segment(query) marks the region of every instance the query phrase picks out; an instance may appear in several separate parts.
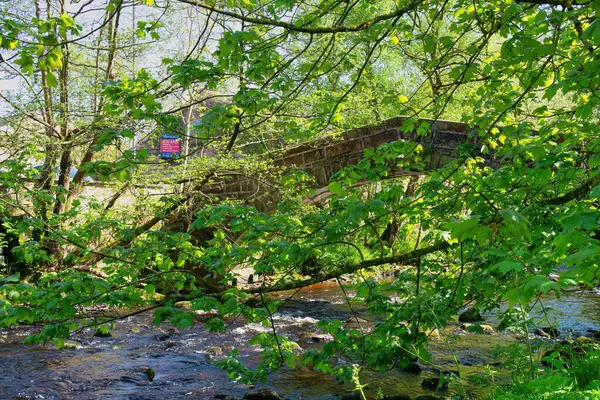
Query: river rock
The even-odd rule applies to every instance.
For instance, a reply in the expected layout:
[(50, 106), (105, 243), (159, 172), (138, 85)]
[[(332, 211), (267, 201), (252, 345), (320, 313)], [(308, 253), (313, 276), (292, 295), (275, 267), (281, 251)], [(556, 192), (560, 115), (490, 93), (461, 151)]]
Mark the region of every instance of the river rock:
[(493, 327), (489, 325), (483, 324), (463, 323), (460, 328), (466, 331), (471, 331), (476, 332), (479, 330), (476, 328), (470, 328), (478, 325), (481, 329), (483, 334), (487, 334), (490, 335), (494, 333), (495, 333), (495, 331)]
[(153, 381), (155, 377), (155, 372), (152, 368), (148, 367), (136, 367), (130, 374), (121, 376), (119, 379), (120, 381), (132, 383), (137, 383), (139, 384), (145, 381)]
[(439, 340), (441, 337), (441, 335), (438, 329), (436, 328), (432, 329), (429, 329), (425, 331), (425, 333), (428, 339), (433, 340)]
[(147, 377), (149, 381), (153, 381), (155, 377), (155, 371), (151, 368), (146, 368), (144, 371), (144, 372)]
[(459, 376), (459, 372), (454, 370), (442, 370), (437, 368), (433, 368), (432, 371), (438, 375), (448, 376), (452, 376), (453, 375), (457, 377)]
[(533, 332), (537, 335), (551, 338), (555, 338), (559, 336), (559, 332), (556, 328), (550, 327), (539, 327)]
[(208, 346), (203, 349), (204, 352), (212, 356), (219, 356), (223, 354), (223, 348), (218, 346)]
[(476, 308), (472, 307), (468, 308), (464, 312), (459, 315), (459, 322), (471, 323), (484, 321), (484, 319)]
[(175, 303), (174, 302), (174, 307), (180, 308), (184, 309), (189, 310), (192, 308), (192, 304), (191, 301), (179, 301)]
[(105, 332), (100, 329), (97, 329), (94, 334), (93, 336), (96, 337), (105, 338), (112, 337), (112, 334), (108, 331)]
[(427, 378), (422, 381), (421, 386), (425, 389), (435, 391), (448, 389), (448, 382), (445, 380), (442, 381), (440, 378)]
[(309, 340), (316, 343), (329, 341), (333, 338), (332, 337), (331, 335), (316, 333), (317, 332), (304, 332), (300, 334), (300, 338), (307, 340)]
[(347, 393), (343, 395), (342, 394), (341, 400), (362, 400), (362, 398), (359, 392), (358, 391), (354, 391), (354, 392)]
[(406, 367), (402, 368), (402, 371), (407, 373), (414, 374), (419, 374), (422, 372), (422, 368), (420, 367), (418, 363), (414, 362), (410, 362)]
[(358, 330), (362, 328), (363, 329), (367, 329), (370, 327), (370, 323), (367, 319), (360, 318), (350, 317), (352, 318), (348, 318), (345, 322), (347, 330), (348, 329), (356, 329)]
[(599, 339), (600, 339), (600, 331), (595, 331), (593, 335), (594, 338)]
[(383, 400), (411, 400), (410, 396), (406, 395), (393, 395), (389, 396), (384, 396)]
[(256, 389), (249, 392), (244, 395), (243, 400), (281, 400), (281, 397), (274, 391), (270, 389)]
[(588, 337), (582, 336), (580, 336), (576, 338), (576, 342), (580, 344), (597, 344), (597, 342), (595, 340)]

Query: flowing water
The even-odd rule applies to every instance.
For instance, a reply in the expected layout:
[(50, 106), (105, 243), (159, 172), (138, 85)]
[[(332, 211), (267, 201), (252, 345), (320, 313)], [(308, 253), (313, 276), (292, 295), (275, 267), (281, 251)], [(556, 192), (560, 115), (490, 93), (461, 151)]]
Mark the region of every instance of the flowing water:
[[(0, 331), (0, 399), (213, 399), (217, 395), (242, 396), (252, 388), (232, 381), (213, 363), (231, 349), (237, 349), (245, 363), (253, 366), (258, 360), (259, 348), (247, 344), (249, 338), (258, 332), (271, 329), (258, 324), (245, 325), (240, 321), (231, 321), (231, 329), (224, 333), (208, 334), (201, 325), (178, 331), (168, 324), (151, 325), (152, 315), (148, 313), (131, 317), (117, 324), (110, 338), (95, 338), (92, 331), (74, 335), (71, 341), (79, 348), (58, 350), (52, 346), (25, 346), (18, 342), (35, 328), (20, 327)], [(424, 378), (437, 376), (442, 371), (460, 369), (461, 378), (484, 373), (484, 365), (492, 364), (491, 350), (495, 345), (515, 342), (514, 336), (507, 334), (488, 335), (467, 333), (455, 324), (443, 331), (442, 339), (433, 340), (429, 349), (433, 356), (432, 365), (423, 365), (423, 372), (418, 375), (397, 371), (381, 373), (365, 372), (361, 379), (368, 384), (367, 392), (373, 399), (377, 388), (387, 395), (406, 394), (413, 398), (431, 393), (420, 386)], [(325, 317), (346, 320), (354, 316), (345, 304), (343, 294), (334, 284), (301, 290), (274, 318), (278, 332), (296, 341), (303, 349), (319, 347), (323, 342), (316, 342), (314, 323)], [(266, 383), (256, 386), (273, 389), (286, 399), (334, 399), (351, 390), (351, 385), (339, 385), (330, 377), (302, 367), (295, 370), (285, 369), (271, 375)], [(562, 334), (589, 335), (588, 330), (600, 330), (600, 297), (592, 293), (571, 295), (560, 299), (546, 299), (544, 306), (551, 319), (555, 318)], [(145, 372), (149, 367), (156, 372), (151, 382)], [(481, 393), (473, 388), (466, 388), (476, 396)]]

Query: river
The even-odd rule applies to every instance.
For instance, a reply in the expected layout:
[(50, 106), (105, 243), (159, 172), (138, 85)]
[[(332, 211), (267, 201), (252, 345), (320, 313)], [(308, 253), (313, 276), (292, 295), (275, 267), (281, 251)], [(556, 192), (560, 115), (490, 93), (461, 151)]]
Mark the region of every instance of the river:
[[(18, 342), (34, 330), (31, 326), (0, 330), (0, 399), (212, 399), (219, 395), (241, 396), (253, 388), (230, 380), (223, 371), (214, 365), (214, 360), (224, 356), (225, 352), (235, 348), (240, 352), (242, 360), (250, 364), (257, 363), (259, 349), (246, 343), (255, 333), (271, 328), (255, 324), (246, 325), (239, 321), (231, 321), (231, 329), (224, 333), (208, 333), (200, 324), (184, 330), (177, 330), (168, 324), (153, 327), (151, 313), (145, 313), (123, 320), (111, 331), (112, 337), (98, 338), (90, 331), (74, 335), (69, 342), (78, 348), (58, 350), (52, 345), (25, 346)], [(422, 364), (421, 374), (392, 371), (384, 373), (364, 372), (361, 380), (368, 384), (367, 393), (373, 399), (378, 389), (387, 395), (403, 394), (415, 398), (433, 393), (421, 387), (422, 379), (439, 375), (440, 371), (459, 371), (465, 382), (471, 376), (495, 369), (491, 351), (494, 346), (516, 342), (515, 335), (508, 333), (486, 335), (465, 332), (457, 322), (442, 330), (442, 338), (432, 340), (430, 348), (433, 358), (430, 364)], [(345, 304), (342, 291), (336, 285), (322, 285), (300, 291), (274, 318), (278, 332), (296, 340), (303, 349), (318, 347), (325, 338), (315, 337), (315, 321), (325, 317), (347, 320), (353, 316)], [(265, 384), (257, 384), (257, 388), (272, 388), (285, 399), (335, 399), (352, 390), (350, 385), (339, 385), (330, 377), (300, 366), (297, 370), (284, 369), (270, 376)], [(562, 337), (588, 335), (593, 330), (600, 330), (600, 297), (593, 293), (573, 294), (558, 299), (547, 298), (544, 303), (550, 317), (555, 320)], [(481, 388), (467, 384), (466, 391), (476, 398), (483, 393)], [(151, 382), (145, 372), (149, 367), (156, 373)], [(495, 323), (493, 314), (485, 316), (491, 325)], [(441, 398), (450, 393), (435, 394)]]

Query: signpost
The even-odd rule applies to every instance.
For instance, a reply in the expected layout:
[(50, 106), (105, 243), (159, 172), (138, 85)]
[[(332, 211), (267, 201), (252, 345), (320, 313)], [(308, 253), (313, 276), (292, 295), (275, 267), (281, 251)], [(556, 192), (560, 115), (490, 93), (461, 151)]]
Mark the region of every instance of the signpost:
[(160, 159), (167, 159), (171, 160), (180, 157), (181, 153), (181, 139), (178, 135), (172, 134), (166, 134), (161, 137), (160, 142)]

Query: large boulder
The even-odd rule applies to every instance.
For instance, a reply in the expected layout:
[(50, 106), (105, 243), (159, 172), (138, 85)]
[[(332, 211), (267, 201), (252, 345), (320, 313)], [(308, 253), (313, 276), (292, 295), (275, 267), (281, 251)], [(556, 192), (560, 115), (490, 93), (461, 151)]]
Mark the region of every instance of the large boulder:
[(422, 371), (422, 369), (418, 363), (414, 362), (410, 362), (406, 367), (402, 368), (402, 371), (407, 373), (414, 374), (420, 374)]
[(464, 312), (459, 315), (459, 321), (465, 323), (469, 323), (480, 322), (484, 321), (484, 319), (476, 308), (472, 307), (468, 308)]

